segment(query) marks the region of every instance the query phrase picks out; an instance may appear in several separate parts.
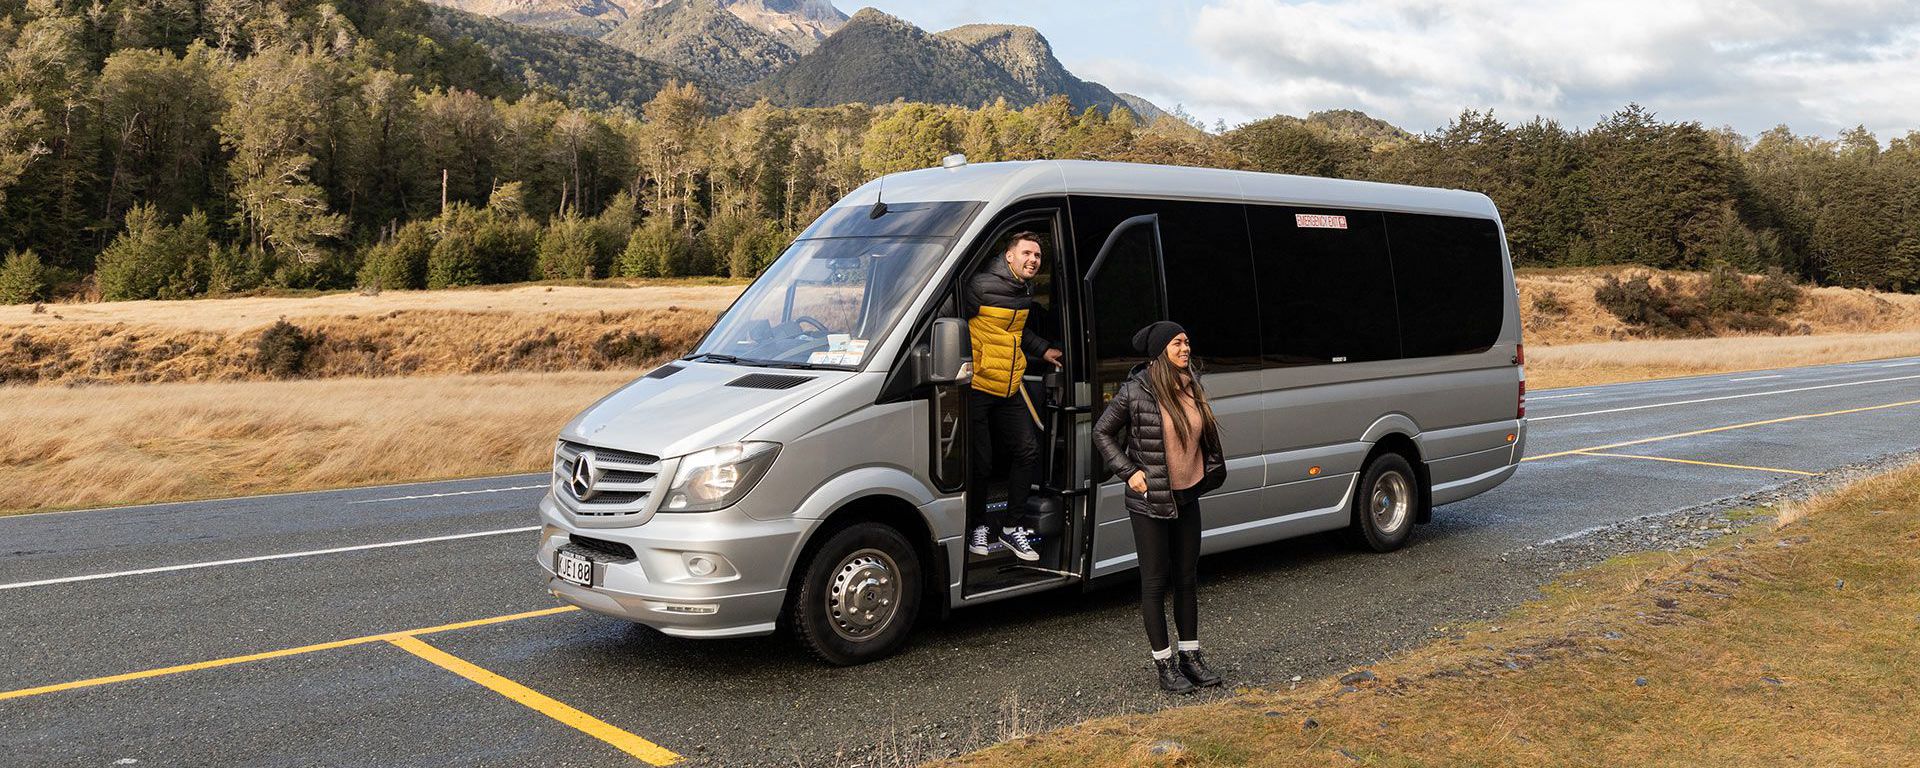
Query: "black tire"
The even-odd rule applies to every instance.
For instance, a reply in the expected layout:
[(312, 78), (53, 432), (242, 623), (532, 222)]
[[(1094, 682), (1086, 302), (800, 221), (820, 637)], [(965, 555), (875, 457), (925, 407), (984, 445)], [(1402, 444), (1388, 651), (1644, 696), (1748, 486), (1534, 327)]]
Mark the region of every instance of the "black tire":
[(1379, 552), (1389, 552), (1401, 548), (1408, 541), (1420, 508), (1422, 492), (1417, 475), (1404, 457), (1396, 453), (1383, 453), (1372, 460), (1363, 471), (1352, 502), (1352, 520), (1348, 533), (1355, 544)]
[(821, 660), (837, 666), (857, 665), (884, 658), (903, 646), (917, 619), (923, 593), (922, 570), (917, 551), (898, 530), (883, 524), (863, 521), (831, 534), (805, 558), (788, 609), (788, 621), (796, 638)]

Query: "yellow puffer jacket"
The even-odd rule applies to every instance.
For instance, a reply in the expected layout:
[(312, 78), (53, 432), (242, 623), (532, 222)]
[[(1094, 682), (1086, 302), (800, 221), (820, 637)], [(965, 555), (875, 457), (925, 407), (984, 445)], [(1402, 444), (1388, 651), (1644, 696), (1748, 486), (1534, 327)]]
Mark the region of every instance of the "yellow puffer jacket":
[(972, 388), (1001, 397), (1013, 396), (1026, 366), (1026, 357), (1022, 349), (1023, 333), (1029, 309), (1010, 309), (994, 306), (981, 306), (968, 323), (973, 363)]

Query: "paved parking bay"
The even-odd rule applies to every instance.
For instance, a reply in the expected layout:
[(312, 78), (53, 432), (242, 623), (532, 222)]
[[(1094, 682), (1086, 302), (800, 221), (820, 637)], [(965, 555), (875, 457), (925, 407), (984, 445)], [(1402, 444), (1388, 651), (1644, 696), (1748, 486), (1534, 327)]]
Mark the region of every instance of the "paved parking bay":
[[(628, 623), (555, 606), (530, 559), (542, 474), (0, 518), (0, 751), (8, 765), (899, 765), (1098, 715), (1152, 709), (1172, 703), (1153, 689), (1128, 580), (1088, 593), (1064, 591), (956, 612), (951, 621), (925, 626), (902, 655), (857, 669), (823, 668), (782, 638), (697, 642), (674, 640)], [(1202, 562), (1202, 640), (1235, 684), (1272, 684), (1340, 669), (1422, 641), (1438, 626), (1497, 614), (1530, 596), (1570, 560), (1516, 556), (1606, 525), (1775, 487), (1915, 448), (1920, 425), (1920, 357), (1531, 392), (1529, 458), (1512, 480), (1491, 493), (1440, 509), (1404, 551), (1362, 555), (1327, 535), (1213, 556)]]

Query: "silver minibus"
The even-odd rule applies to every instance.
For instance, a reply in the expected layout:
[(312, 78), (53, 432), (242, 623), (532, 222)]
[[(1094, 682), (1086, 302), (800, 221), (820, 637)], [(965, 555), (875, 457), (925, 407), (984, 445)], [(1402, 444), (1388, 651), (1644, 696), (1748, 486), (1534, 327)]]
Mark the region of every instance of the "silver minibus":
[[(918, 619), (1004, 598), (1092, 582), (1136, 567), (1121, 478), (1107, 477), (1091, 440), (1092, 422), (1137, 361), (1129, 338), (1150, 321), (1172, 318), (1190, 331), (1222, 431), (1228, 479), (1205, 500), (1203, 553), (1344, 528), (1367, 550), (1396, 550), (1436, 507), (1489, 490), (1513, 475), (1526, 441), (1523, 359), (1515, 284), (1498, 212), (1487, 196), (1464, 191), (1199, 168), (1074, 161), (969, 164), (957, 155), (938, 167), (888, 175), (862, 186), (819, 216), (719, 319), (691, 354), (653, 370), (581, 412), (558, 435), (537, 558), (551, 593), (564, 602), (691, 639), (789, 632), (829, 664), (861, 664), (899, 648)], [(1021, 230), (1046, 239), (1030, 324), (1065, 354), (1060, 368), (1034, 357), (1025, 370), (1043, 457), (1024, 514), (1041, 558), (1027, 563), (996, 546), (983, 557), (966, 551), (968, 495), (1003, 505), (1005, 468), (993, 468), (982, 487), (969, 487), (966, 408), (971, 355), (958, 291)]]

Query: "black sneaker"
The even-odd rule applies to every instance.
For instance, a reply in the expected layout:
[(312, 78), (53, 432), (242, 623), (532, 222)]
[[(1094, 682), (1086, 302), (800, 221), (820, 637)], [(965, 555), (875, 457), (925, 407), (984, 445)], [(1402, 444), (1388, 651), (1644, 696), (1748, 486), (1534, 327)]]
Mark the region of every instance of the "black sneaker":
[(970, 534), (967, 551), (975, 555), (984, 556), (988, 554), (990, 543), (989, 526), (981, 525), (973, 528)]
[(1198, 650), (1191, 651), (1178, 651), (1177, 656), (1177, 666), (1180, 672), (1196, 686), (1205, 687), (1220, 685), (1222, 681), (1221, 677), (1209, 668)]
[(1168, 693), (1181, 694), (1191, 694), (1195, 689), (1193, 683), (1179, 670), (1178, 666), (1172, 658), (1166, 659), (1153, 659), (1161, 688)]
[(1017, 527), (1009, 529), (1005, 528), (1000, 529), (998, 539), (1011, 550), (1016, 557), (1024, 561), (1032, 562), (1039, 560), (1039, 555), (1028, 540), (1028, 532), (1024, 528)]

